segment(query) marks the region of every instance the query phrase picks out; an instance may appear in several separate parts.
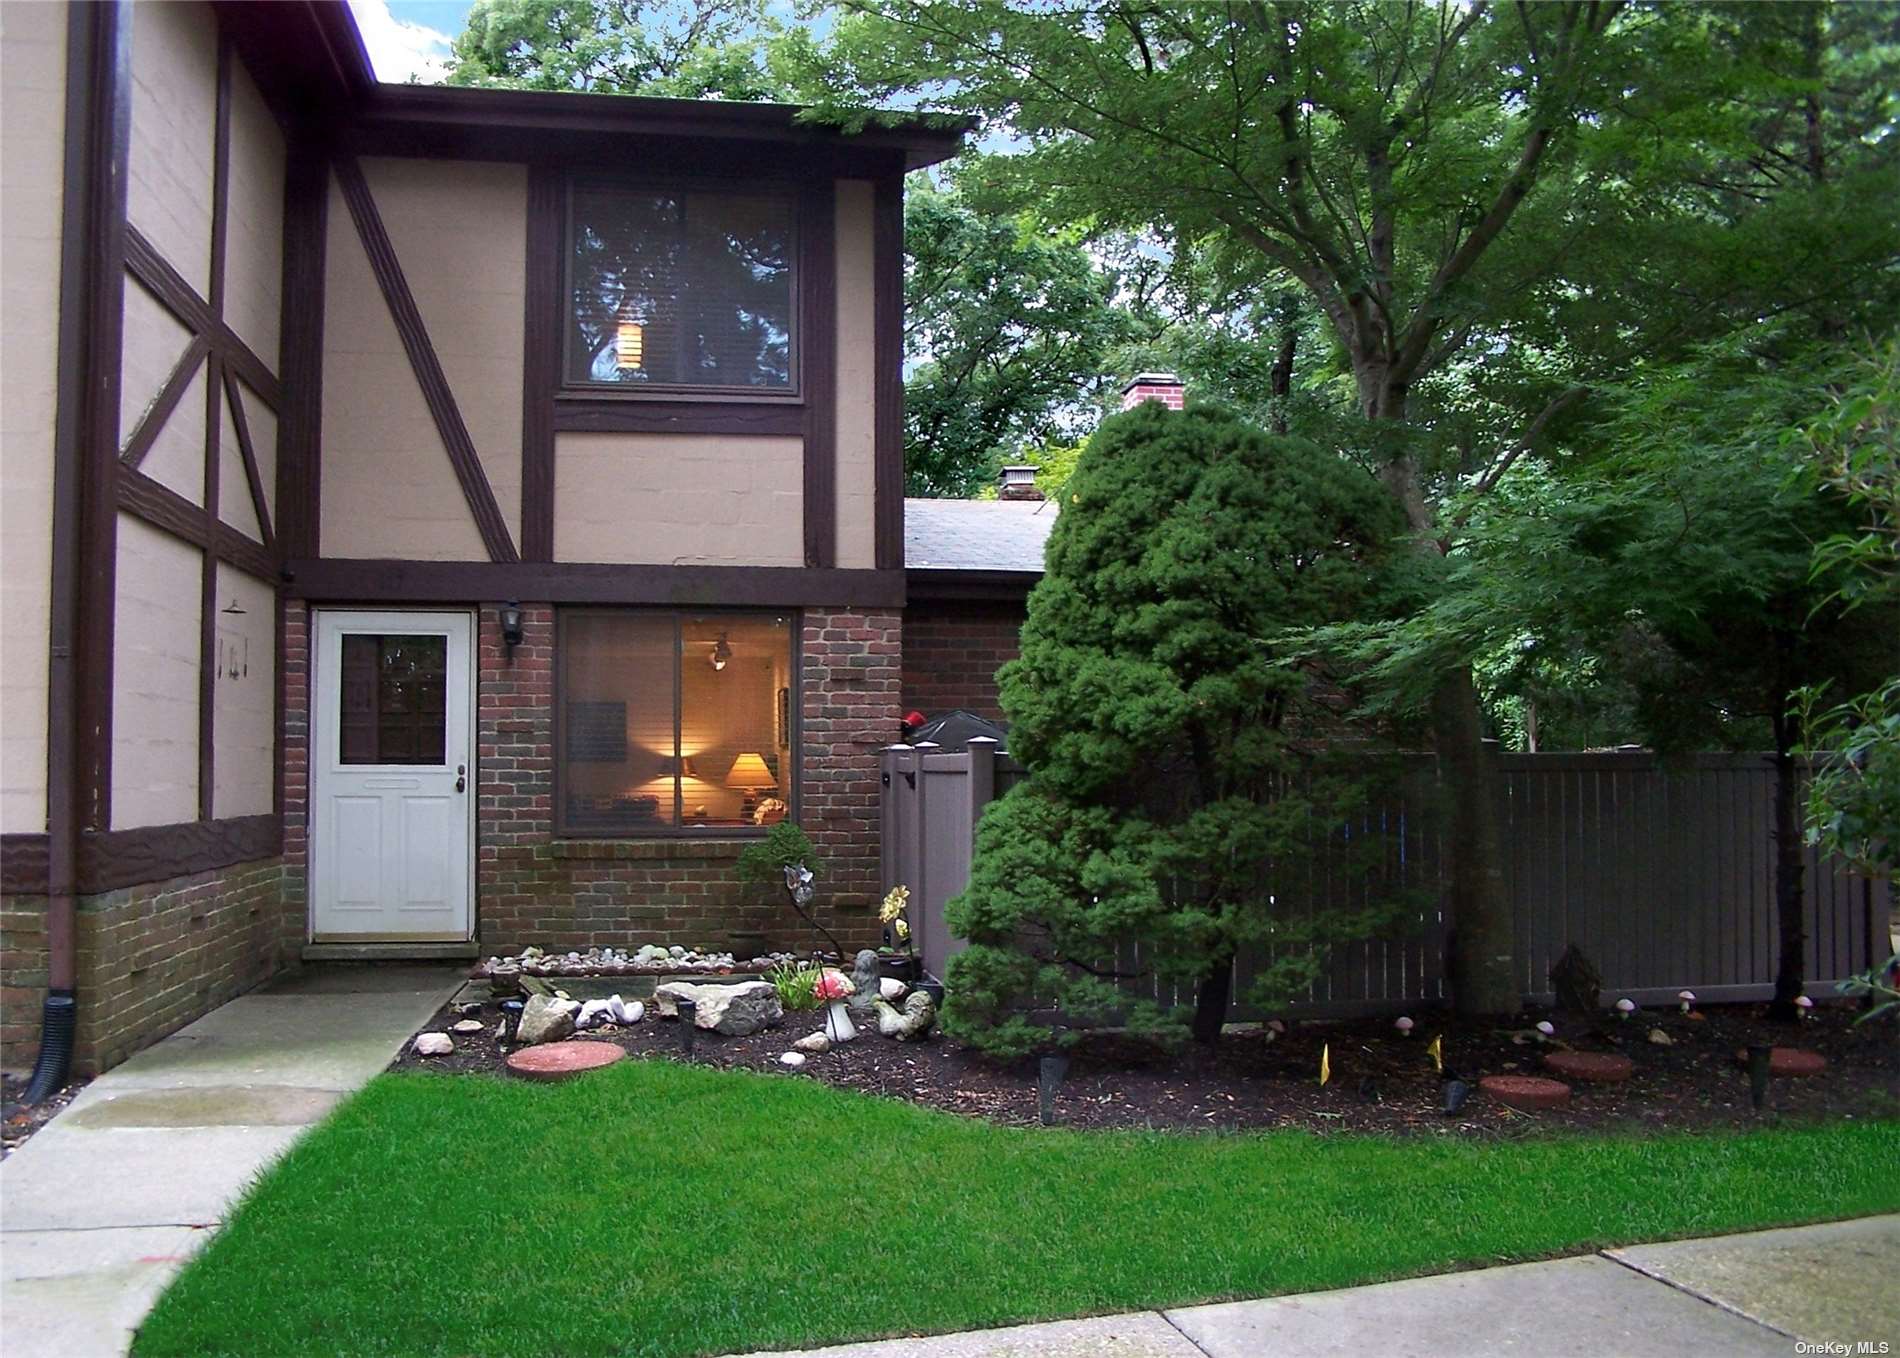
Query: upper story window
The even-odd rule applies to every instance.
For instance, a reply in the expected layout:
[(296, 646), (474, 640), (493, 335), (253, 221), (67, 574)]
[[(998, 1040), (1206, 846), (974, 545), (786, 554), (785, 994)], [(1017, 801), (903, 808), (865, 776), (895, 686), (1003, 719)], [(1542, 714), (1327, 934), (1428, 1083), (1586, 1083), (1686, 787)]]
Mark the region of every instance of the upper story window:
[(698, 395), (795, 395), (797, 388), (794, 268), (796, 232), (794, 202), (789, 195), (709, 190), (682, 191), (580, 179), (570, 188), (566, 384)]

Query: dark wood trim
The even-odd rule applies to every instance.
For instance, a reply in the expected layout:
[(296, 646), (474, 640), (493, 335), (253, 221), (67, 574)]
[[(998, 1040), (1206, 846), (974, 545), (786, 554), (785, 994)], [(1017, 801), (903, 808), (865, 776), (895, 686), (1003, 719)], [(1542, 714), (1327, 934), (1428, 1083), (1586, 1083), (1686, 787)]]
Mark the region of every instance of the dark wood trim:
[(213, 349), (275, 411), (283, 410), (284, 388), (274, 373), (216, 313), (213, 309), (134, 226), (125, 225), (125, 268), (194, 334), (208, 339)]
[(275, 558), (277, 552), (271, 509), (265, 493), (239, 383), (234, 374), (227, 369), (224, 373), (225, 398), (229, 405), (249, 494), (265, 549)]
[(614, 604), (689, 607), (902, 607), (906, 595), (903, 572), (789, 567), (706, 567), (585, 563), (502, 563), (350, 559), (298, 560), (286, 562), (286, 594), (318, 603), (384, 604), (477, 603), (512, 599), (557, 604)]
[[(215, 757), (214, 713), (217, 675), (215, 662), (218, 559), (213, 550), (201, 551), (201, 592), (200, 607), (197, 786), (199, 819), (207, 821), (213, 818), (212, 799)], [(207, 387), (204, 484), (205, 538), (215, 544), (221, 523), (219, 506), (222, 441), (221, 404), (225, 398), (220, 362), (214, 355), (209, 361)]]
[(280, 413), (277, 478), (278, 534), (285, 556), (317, 556), (320, 551), (320, 468), (326, 255), (330, 178), (325, 157), (318, 149), (300, 148), (291, 151), (286, 164), (281, 363), (287, 384), (287, 400)]
[(210, 268), (208, 304), (213, 315), (222, 318), (224, 314), (229, 207), (233, 66), (234, 52), (230, 34), (219, 25), (214, 113), (214, 141)]
[(555, 432), (573, 432), (803, 436), (807, 426), (806, 408), (800, 403), (774, 404), (700, 401), (658, 402), (563, 394), (553, 401), (552, 427)]
[(875, 565), (880, 569), (902, 569), (904, 564), (903, 521), (904, 484), (903, 363), (904, 308), (904, 182), (901, 174), (878, 179), (874, 191), (874, 342), (874, 443)]
[(912, 569), (905, 572), (909, 603), (948, 601), (987, 601), (1024, 603), (1029, 592), (1042, 578), (1042, 572), (958, 569)]
[[(67, 836), (110, 824), (119, 431), (124, 290), (129, 231), (126, 222), (131, 97), (131, 9), (125, 0), (74, 8), (94, 13), (90, 25), (75, 19), (69, 30), (68, 128), (80, 141), (76, 154), (69, 134), (67, 169), (67, 232), (62, 238), (62, 332), (69, 322), (77, 328), (80, 353), (71, 390), (60, 393), (62, 406), (70, 398), (78, 404), (75, 444), (67, 463), (79, 474), (74, 701), (70, 714), (75, 750), (73, 805), (58, 833)], [(55, 844), (54, 872), (63, 876), (71, 850)], [(70, 270), (79, 289), (77, 297), (65, 291)], [(61, 638), (57, 627), (53, 636), (56, 672)], [(66, 808), (48, 806), (57, 824)], [(78, 315), (64, 309), (76, 299)]]
[(44, 894), (48, 892), (51, 878), (50, 861), (50, 835), (43, 833), (0, 833), (0, 891), (9, 894)]
[(91, 833), (82, 836), (79, 846), (80, 891), (88, 893), (159, 882), (276, 856), (282, 852), (282, 822), (277, 816), (265, 814)]
[(203, 335), (196, 335), (188, 343), (172, 372), (126, 443), (119, 460), (128, 468), (137, 468), (150, 450), (211, 350), (211, 343)]
[(805, 396), (802, 494), (805, 562), (808, 567), (827, 570), (836, 563), (836, 344), (835, 183), (829, 180), (802, 188), (799, 195), (800, 269), (799, 324), (802, 355), (801, 388)]
[(554, 548), (555, 432), (559, 425), (553, 396), (559, 386), (563, 327), (564, 182), (557, 169), (536, 164), (528, 170), (522, 419), (521, 556), (528, 561), (552, 561)]
[(280, 573), (274, 557), (262, 545), (221, 520), (209, 523), (204, 508), (140, 472), (127, 470), (117, 481), (117, 506), (146, 523), (210, 553), (219, 561), (227, 562), (265, 582), (274, 582)]
[(520, 560), (509, 529), (505, 522), (385, 228), (359, 164), (353, 157), (343, 156), (333, 166), (339, 186), (418, 383), (491, 561), (510, 562)]

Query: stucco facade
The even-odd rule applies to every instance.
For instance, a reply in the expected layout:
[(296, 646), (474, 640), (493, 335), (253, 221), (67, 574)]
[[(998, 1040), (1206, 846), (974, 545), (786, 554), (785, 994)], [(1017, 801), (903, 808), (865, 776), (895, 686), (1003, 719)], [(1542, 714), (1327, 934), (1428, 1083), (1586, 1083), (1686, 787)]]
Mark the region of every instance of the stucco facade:
[[(15, 1069), (34, 1059), (42, 996), (76, 996), (78, 1068), (100, 1069), (310, 953), (322, 883), (312, 878), (315, 799), (338, 756), (311, 739), (361, 695), (322, 664), (317, 639), (341, 615), (474, 618), (470, 746), (452, 795), (472, 798), (468, 922), (449, 952), (600, 943), (799, 944), (783, 903), (734, 879), (755, 793), (725, 776), (673, 838), (560, 834), (555, 813), (560, 618), (569, 610), (766, 617), (790, 636), (749, 697), (777, 785), (822, 857), (822, 911), (847, 947), (875, 940), (877, 750), (899, 731), (904, 587), (901, 484), (902, 176), (954, 151), (961, 133), (918, 121), (851, 134), (803, 125), (785, 108), (376, 85), (341, 0), (211, 4), (111, 0), (87, 6), (0, 5), (5, 326), (0, 663), (0, 1062)], [(563, 375), (570, 188), (576, 175), (626, 177), (635, 164), (644, 183), (767, 185), (792, 212), (791, 380), (760, 393), (577, 386)], [(523, 617), (519, 641), (502, 638), (503, 604)]]

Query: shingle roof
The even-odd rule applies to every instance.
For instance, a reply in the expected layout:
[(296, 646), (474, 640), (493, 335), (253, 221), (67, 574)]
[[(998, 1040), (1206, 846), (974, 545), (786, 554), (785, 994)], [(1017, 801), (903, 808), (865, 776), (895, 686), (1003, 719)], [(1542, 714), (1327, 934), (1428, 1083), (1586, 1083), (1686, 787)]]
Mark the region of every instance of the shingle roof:
[(966, 500), (907, 498), (905, 502), (905, 563), (908, 569), (1042, 572), (1044, 545), (1058, 515), (1056, 503), (1049, 501)]

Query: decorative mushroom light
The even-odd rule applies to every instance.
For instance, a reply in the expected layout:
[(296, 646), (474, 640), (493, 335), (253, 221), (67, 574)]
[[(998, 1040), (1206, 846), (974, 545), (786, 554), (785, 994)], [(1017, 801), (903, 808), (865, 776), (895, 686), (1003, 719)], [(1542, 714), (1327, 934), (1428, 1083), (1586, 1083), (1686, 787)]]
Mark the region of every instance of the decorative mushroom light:
[(1794, 1004), (1799, 1012), (1799, 1017), (1804, 1020), (1811, 1019), (1814, 1002), (1810, 996), (1803, 994), (1795, 997)]
[(1692, 991), (1685, 989), (1680, 991), (1677, 997), (1680, 1003), (1680, 1011), (1685, 1015), (1690, 1012), (1696, 1000), (1696, 996)]
[(1555, 1031), (1554, 1024), (1547, 1019), (1539, 1022), (1534, 1026), (1540, 1037), (1545, 1039), (1554, 1037)]
[(1635, 1012), (1637, 1007), (1633, 1001), (1627, 997), (1622, 997), (1616, 1001), (1615, 1008), (1621, 1018), (1626, 1019)]
[(1402, 1037), (1409, 1037), (1415, 1027), (1414, 1021), (1408, 1016), (1399, 1016), (1395, 1021), (1394, 1026)]

